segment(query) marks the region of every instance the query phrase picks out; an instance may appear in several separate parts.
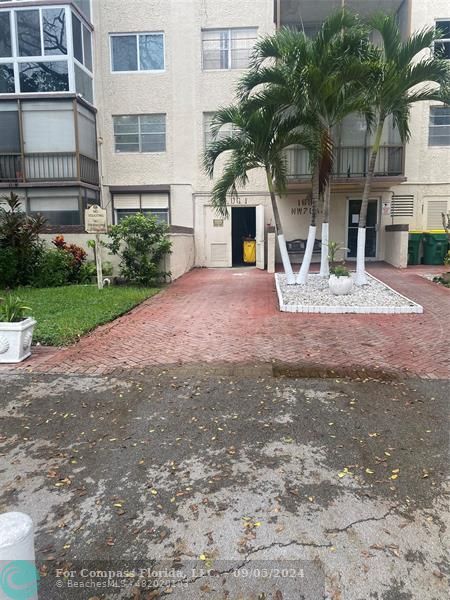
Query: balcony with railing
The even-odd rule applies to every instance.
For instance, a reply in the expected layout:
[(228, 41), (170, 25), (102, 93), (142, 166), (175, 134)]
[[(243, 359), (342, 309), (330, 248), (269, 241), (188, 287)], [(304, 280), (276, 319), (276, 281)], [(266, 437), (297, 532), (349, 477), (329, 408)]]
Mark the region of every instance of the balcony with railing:
[(75, 181), (98, 186), (99, 181), (97, 161), (84, 155), (73, 152), (62, 152), (60, 153), (46, 153), (18, 154), (0, 154), (0, 183), (22, 184), (44, 182), (62, 182)]
[[(332, 178), (337, 181), (360, 179), (366, 177), (371, 151), (370, 146), (340, 146), (335, 148)], [(404, 175), (404, 147), (400, 145), (392, 145), (388, 144), (380, 147), (375, 168), (375, 177), (398, 177)], [(310, 180), (311, 174), (308, 151), (301, 147), (290, 147), (286, 151), (288, 177), (290, 181)]]

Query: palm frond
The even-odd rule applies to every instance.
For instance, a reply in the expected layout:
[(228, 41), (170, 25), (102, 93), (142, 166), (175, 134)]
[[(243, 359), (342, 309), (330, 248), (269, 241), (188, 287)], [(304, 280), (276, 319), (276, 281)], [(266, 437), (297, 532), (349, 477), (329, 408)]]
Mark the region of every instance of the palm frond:
[(209, 177), (213, 177), (215, 164), (220, 156), (227, 152), (240, 151), (242, 144), (242, 140), (234, 136), (228, 136), (213, 140), (207, 145), (203, 155), (203, 167), (205, 172)]
[(247, 173), (247, 165), (244, 158), (242, 162), (242, 157), (238, 154), (234, 154), (226, 163), (222, 174), (218, 181), (214, 184), (211, 195), (211, 201), (212, 205), (218, 214), (225, 217), (228, 217), (227, 200), (227, 196), (236, 197), (238, 196), (237, 185), (245, 186), (248, 180)]
[(432, 28), (425, 28), (415, 33), (402, 43), (396, 59), (399, 66), (407, 67), (420, 52), (430, 49), (433, 42), (436, 38), (436, 32), (434, 27)]
[(371, 27), (381, 35), (383, 50), (386, 60), (395, 60), (398, 55), (402, 45), (401, 36), (397, 21), (394, 15), (388, 15), (384, 13), (377, 13), (369, 21)]

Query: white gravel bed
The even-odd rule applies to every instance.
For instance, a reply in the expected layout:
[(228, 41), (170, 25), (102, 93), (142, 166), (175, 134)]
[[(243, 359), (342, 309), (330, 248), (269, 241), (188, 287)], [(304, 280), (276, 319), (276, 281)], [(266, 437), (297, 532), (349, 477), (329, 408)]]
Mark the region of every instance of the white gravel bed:
[(385, 313), (390, 314), (423, 313), (423, 307), (395, 291), (379, 280), (367, 274), (369, 284), (361, 287), (354, 285), (350, 295), (333, 295), (329, 289), (327, 278), (323, 278), (318, 274), (309, 274), (307, 285), (286, 285), (286, 275), (277, 272), (275, 278), (280, 310), (286, 312), (331, 313)]

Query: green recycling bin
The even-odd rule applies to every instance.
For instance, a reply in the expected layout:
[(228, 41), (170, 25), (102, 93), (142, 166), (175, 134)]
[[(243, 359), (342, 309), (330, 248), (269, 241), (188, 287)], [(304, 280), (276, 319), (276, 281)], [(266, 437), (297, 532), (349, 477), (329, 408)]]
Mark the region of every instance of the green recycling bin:
[(446, 256), (448, 248), (448, 237), (446, 233), (428, 231), (423, 233), (424, 253), (424, 264), (429, 265), (443, 265), (445, 256)]
[(422, 238), (423, 236), (422, 232), (410, 232), (408, 240), (408, 265), (416, 265), (420, 264), (420, 260), (421, 256), (420, 255)]

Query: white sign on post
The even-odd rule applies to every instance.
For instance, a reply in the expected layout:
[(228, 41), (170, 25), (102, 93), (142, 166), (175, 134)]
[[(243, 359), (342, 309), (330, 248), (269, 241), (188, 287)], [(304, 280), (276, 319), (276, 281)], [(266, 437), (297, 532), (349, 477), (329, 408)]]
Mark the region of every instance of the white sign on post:
[(106, 210), (97, 205), (93, 205), (85, 210), (85, 229), (87, 233), (95, 233), (93, 234), (107, 233), (107, 223)]
[(93, 205), (85, 210), (85, 228), (86, 232), (95, 234), (95, 252), (98, 288), (103, 290), (103, 277), (102, 270), (101, 249), (99, 233), (107, 233), (107, 223), (106, 210), (97, 205)]

